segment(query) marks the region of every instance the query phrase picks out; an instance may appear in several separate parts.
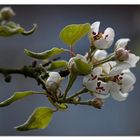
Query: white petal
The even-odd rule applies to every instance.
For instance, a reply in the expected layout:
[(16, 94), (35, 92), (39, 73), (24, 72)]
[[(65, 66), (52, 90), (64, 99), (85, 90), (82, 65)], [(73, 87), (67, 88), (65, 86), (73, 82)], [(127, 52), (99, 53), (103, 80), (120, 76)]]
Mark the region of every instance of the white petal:
[(92, 81), (87, 81), (87, 83), (85, 77), (83, 80), (83, 84), (89, 91), (93, 91), (93, 93), (96, 89), (97, 81), (97, 79), (96, 79)]
[(107, 41), (114, 40), (115, 34), (114, 30), (112, 28), (108, 27), (109, 28), (105, 28), (107, 29), (105, 30), (103, 35), (104, 37)]
[(59, 73), (57, 72), (50, 72), (49, 75), (49, 79), (48, 77), (47, 81), (52, 81), (58, 83), (61, 81), (61, 77)]
[(91, 26), (91, 32), (97, 33), (94, 35), (97, 35), (99, 31), (100, 22), (98, 21), (94, 22)]
[(109, 98), (110, 94), (102, 94), (94, 93), (94, 94), (97, 98), (104, 99), (105, 99)]
[(94, 44), (96, 48), (101, 49), (106, 49), (110, 47), (113, 43), (114, 40), (113, 39), (108, 41), (106, 39), (102, 38), (100, 38), (100, 39), (95, 41)]
[(129, 53), (129, 57), (127, 61), (124, 62), (128, 62), (131, 66), (132, 67), (136, 67), (136, 63), (139, 61), (140, 57), (135, 55), (136, 54)]
[[(88, 75), (84, 76), (83, 81), (83, 85), (85, 85), (87, 89), (91, 91), (95, 91), (97, 84), (97, 76), (99, 76), (102, 72), (102, 68), (100, 67), (95, 67), (97, 68), (93, 69), (92, 73)], [(92, 78), (94, 77), (96, 76), (96, 77), (93, 81)], [(91, 77), (91, 75), (92, 75), (92, 76)]]
[(123, 39), (119, 39), (115, 44), (116, 49), (119, 48), (124, 48), (124, 50), (126, 46), (130, 40), (129, 38), (121, 38)]
[(97, 67), (93, 69), (92, 73), (95, 77), (96, 74), (98, 76), (102, 74), (102, 68), (101, 67)]
[(120, 91), (120, 87), (117, 83), (113, 82), (111, 82), (111, 86), (110, 93), (111, 94), (113, 99), (118, 101), (122, 101), (126, 100), (127, 96), (128, 98), (128, 93), (123, 93)]
[(80, 59), (85, 62), (87, 62), (87, 60), (85, 56), (78, 54), (74, 57), (71, 58), (76, 59)]
[(111, 67), (109, 63), (108, 62), (103, 64), (102, 65), (103, 71), (107, 74), (111, 73), (110, 72)]
[(117, 66), (114, 66), (111, 70), (109, 74), (110, 76), (114, 76), (119, 74), (124, 70), (130, 68), (132, 66), (128, 63), (124, 62), (120, 62), (119, 64), (119, 62), (115, 65)]
[(131, 72), (124, 72), (123, 79), (121, 81), (123, 86), (126, 87), (133, 85), (136, 81), (136, 79), (135, 75)]
[(136, 81), (136, 77), (135, 76), (130, 70), (131, 69), (125, 69), (127, 70), (123, 70), (123, 73), (130, 75), (134, 80), (135, 81)]
[(122, 93), (127, 93), (131, 92), (134, 88), (134, 86), (133, 85), (126, 87), (126, 86), (122, 88), (121, 86), (121, 89)]
[(115, 66), (116, 66), (117, 62), (115, 61), (110, 61), (108, 62), (111, 67), (111, 68)]
[(94, 55), (94, 58), (97, 60), (101, 60), (105, 58), (106, 58), (107, 54), (108, 53), (104, 50), (97, 50)]

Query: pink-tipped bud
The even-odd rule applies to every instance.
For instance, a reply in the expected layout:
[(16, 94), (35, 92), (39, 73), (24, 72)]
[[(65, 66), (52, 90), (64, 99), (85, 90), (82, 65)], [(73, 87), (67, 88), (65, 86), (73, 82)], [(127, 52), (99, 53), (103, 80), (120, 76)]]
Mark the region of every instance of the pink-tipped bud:
[(128, 59), (129, 57), (129, 51), (123, 48), (118, 48), (115, 52), (115, 58), (120, 61), (124, 61)]

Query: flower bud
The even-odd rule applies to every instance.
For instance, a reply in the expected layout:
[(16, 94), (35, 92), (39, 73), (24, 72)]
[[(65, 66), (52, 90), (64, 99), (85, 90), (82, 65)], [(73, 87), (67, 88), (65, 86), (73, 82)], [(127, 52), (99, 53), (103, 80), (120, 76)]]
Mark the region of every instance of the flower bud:
[(96, 108), (101, 109), (102, 105), (103, 107), (103, 103), (102, 99), (96, 98), (91, 101), (92, 106), (94, 106)]
[(50, 71), (49, 76), (46, 82), (46, 83), (48, 90), (55, 92), (56, 92), (60, 85), (60, 83), (62, 79), (59, 73), (57, 72), (51, 72)]
[(1, 9), (1, 13), (2, 19), (7, 20), (11, 19), (14, 15), (15, 17), (15, 12), (11, 9), (13, 8), (7, 7), (5, 7)]
[(78, 54), (74, 57), (73, 57), (69, 60), (68, 67), (71, 72), (80, 74), (85, 75), (89, 74), (91, 71), (91, 66), (92, 65), (88, 64), (86, 57)]
[(120, 61), (124, 61), (128, 59), (129, 58), (129, 54), (128, 50), (127, 50), (123, 48), (118, 48), (115, 52), (115, 58)]

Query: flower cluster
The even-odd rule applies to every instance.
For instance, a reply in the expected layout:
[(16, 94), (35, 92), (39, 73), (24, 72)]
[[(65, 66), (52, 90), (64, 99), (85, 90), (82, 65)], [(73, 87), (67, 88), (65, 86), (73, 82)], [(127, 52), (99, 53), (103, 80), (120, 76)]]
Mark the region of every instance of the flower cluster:
[[(115, 43), (114, 52), (112, 55), (113, 57), (107, 53), (106, 49), (111, 47), (113, 43), (115, 35), (115, 33), (113, 29), (109, 27), (103, 32), (99, 32), (99, 30), (100, 22), (94, 22), (91, 26), (91, 30), (89, 34), (90, 41), (91, 43), (91, 47), (93, 51), (91, 52), (86, 53), (85, 56), (84, 56), (80, 54), (76, 54), (74, 57), (70, 58), (68, 65), (68, 69), (76, 74), (80, 74), (84, 75), (83, 80), (83, 85), (94, 97), (99, 99), (103, 99), (103, 100), (107, 98), (111, 95), (113, 99), (117, 100), (118, 101), (123, 101), (128, 97), (129, 93), (129, 92), (133, 90), (134, 83), (136, 82), (136, 78), (134, 74), (129, 69), (135, 67), (137, 62), (139, 61), (140, 57), (132, 53), (127, 49), (127, 45), (130, 40), (129, 38), (124, 38), (120, 39)], [(83, 67), (87, 67), (86, 63), (87, 64), (93, 65), (91, 67), (91, 71), (87, 73), (85, 73), (85, 69), (78, 69), (79, 65), (76, 64), (76, 60), (80, 60), (85, 66)], [(56, 73), (58, 74), (52, 72), (51, 76), (49, 77), (47, 81), (47, 86), (48, 84), (50, 88), (52, 86), (52, 79), (51, 82), (51, 86), (49, 84), (50, 84), (50, 80), (52, 75), (59, 75), (55, 77), (55, 79), (54, 83), (61, 83), (60, 82), (60, 77), (59, 73)], [(91, 59), (89, 61), (89, 54)]]
[[(0, 68), (0, 73), (3, 74), (6, 82), (11, 82), (11, 74), (21, 74), (27, 77), (33, 78), (37, 81), (38, 85), (41, 85), (43, 91), (39, 92), (30, 90), (30, 91), (17, 92), (9, 98), (2, 102), (0, 102), (0, 107), (7, 106), (16, 101), (26, 97), (27, 96), (35, 94), (45, 95), (48, 99), (51, 105), (56, 108), (40, 107), (36, 108), (25, 123), (21, 125), (16, 127), (17, 130), (22, 131), (26, 131), (36, 129), (43, 129), (47, 127), (51, 120), (54, 112), (59, 111), (64, 111), (69, 108), (68, 104), (81, 105), (87, 105), (99, 109), (103, 106), (105, 100), (110, 96), (117, 101), (124, 101), (128, 97), (129, 93), (133, 90), (136, 79), (135, 75), (131, 72), (130, 68), (136, 67), (136, 63), (139, 61), (140, 57), (130, 52), (128, 48), (128, 42), (131, 40), (128, 38), (123, 38), (114, 43), (115, 34), (114, 30), (110, 27), (106, 28), (104, 32), (99, 31), (100, 22), (98, 21), (90, 25), (89, 23), (81, 24), (73, 24), (65, 26), (60, 32), (59, 36), (62, 41), (69, 47), (69, 49), (59, 48), (55, 47), (45, 51), (39, 53), (35, 52), (25, 49), (24, 51), (26, 55), (34, 59), (32, 65), (26, 65), (20, 69), (10, 69)], [(8, 37), (17, 34), (28, 35), (34, 32), (36, 28), (36, 24), (30, 31), (26, 31), (21, 27), (17, 24), (11, 21), (11, 19), (15, 14), (13, 10), (9, 6), (0, 10), (0, 30), (1, 28), (0, 36)], [(89, 39), (91, 45), (85, 55), (76, 54), (73, 47), (84, 35), (88, 35)], [(69, 96), (69, 91), (74, 84), (74, 83), (79, 75), (83, 78), (82, 83), (82, 88), (73, 94)], [(63, 53), (69, 53), (70, 57), (69, 61), (59, 59), (54, 57)], [(90, 94), (92, 96), (89, 100), (83, 98), (82, 94), (86, 93)], [(114, 52), (110, 54), (105, 50), (114, 45)], [(66, 85), (63, 90), (61, 88), (61, 82), (63, 79), (67, 80)], [(43, 62), (40, 65), (40, 60)]]
[[(129, 69), (135, 67), (137, 62), (139, 61), (140, 57), (132, 53), (127, 49), (127, 45), (130, 40), (129, 38), (123, 38), (118, 40), (115, 44), (115, 49), (114, 51), (115, 59), (104, 63), (94, 68), (93, 68), (92, 72), (88, 75), (84, 76), (83, 83), (83, 84), (94, 96), (98, 98), (105, 99), (109, 97), (111, 95), (115, 100), (120, 101), (124, 101), (127, 97), (129, 94), (129, 92), (133, 90), (133, 86), (136, 81), (136, 77), (135, 76)], [(114, 30), (111, 28), (107, 28), (104, 32), (104, 33), (99, 32), (99, 28), (100, 22), (96, 22), (91, 25), (91, 35), (92, 39), (91, 39), (93, 46), (95, 46), (98, 50), (95, 51), (93, 56), (92, 57), (93, 65), (94, 67), (94, 63), (104, 59), (108, 56), (108, 54), (105, 50), (101, 50), (104, 49), (109, 48), (113, 43), (113, 42), (115, 35)]]

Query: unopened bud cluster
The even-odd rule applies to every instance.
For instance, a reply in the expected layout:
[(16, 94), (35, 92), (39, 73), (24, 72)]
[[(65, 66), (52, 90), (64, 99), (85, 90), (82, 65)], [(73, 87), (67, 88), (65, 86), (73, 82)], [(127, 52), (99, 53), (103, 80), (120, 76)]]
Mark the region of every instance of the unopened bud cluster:
[(12, 8), (8, 7), (3, 7), (5, 8), (2, 8), (0, 12), (1, 14), (1, 18), (4, 20), (10, 20), (14, 15), (15, 17), (15, 13)]

